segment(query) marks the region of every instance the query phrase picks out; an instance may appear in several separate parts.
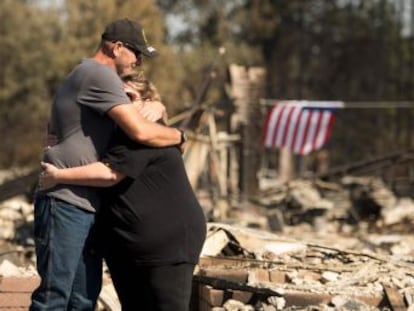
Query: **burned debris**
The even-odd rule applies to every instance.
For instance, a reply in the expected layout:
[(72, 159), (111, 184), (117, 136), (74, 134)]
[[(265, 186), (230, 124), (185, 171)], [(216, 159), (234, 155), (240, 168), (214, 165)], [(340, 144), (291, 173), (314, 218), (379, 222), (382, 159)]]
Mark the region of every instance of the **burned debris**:
[[(401, 260), (396, 256), (375, 253), (366, 250), (354, 251), (291, 239), (264, 231), (229, 225), (210, 223), (209, 233), (195, 279), (198, 284), (198, 292), (199, 310), (385, 310), (405, 310), (413, 304), (414, 278), (412, 261)], [(340, 240), (341, 236), (331, 237)], [(234, 309), (230, 306), (239, 305)]]
[[(365, 177), (345, 176), (337, 183), (308, 179), (300, 179), (285, 183), (276, 189), (264, 191), (246, 207), (232, 206), (225, 221), (216, 222), (212, 219), (208, 224), (208, 235), (194, 276), (192, 304), (192, 310), (399, 310), (414, 309), (414, 239), (411, 234), (414, 215), (414, 202), (409, 198), (398, 198), (378, 177)], [(20, 301), (27, 303), (32, 288), (10, 291), (11, 283), (24, 279), (25, 284), (36, 284), (32, 236), (30, 230), (33, 219), (33, 208), (26, 196), (18, 196), (2, 202), (0, 207), (1, 237), (0, 295), (20, 295)], [(100, 310), (117, 310), (119, 304), (108, 277), (100, 297)]]

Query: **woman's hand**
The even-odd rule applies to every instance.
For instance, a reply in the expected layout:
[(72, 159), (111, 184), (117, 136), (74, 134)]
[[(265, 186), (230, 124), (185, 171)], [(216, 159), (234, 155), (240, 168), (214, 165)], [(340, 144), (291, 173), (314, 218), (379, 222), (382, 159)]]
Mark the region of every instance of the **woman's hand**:
[(144, 118), (148, 119), (147, 120), (155, 122), (156, 121), (163, 118), (166, 114), (166, 109), (164, 105), (159, 101), (144, 101), (143, 100), (142, 105), (139, 106), (138, 110)]
[(45, 190), (53, 187), (57, 185), (58, 183), (57, 175), (59, 171), (59, 168), (49, 163), (43, 162), (41, 162), (42, 172), (40, 173), (38, 182), (39, 190)]

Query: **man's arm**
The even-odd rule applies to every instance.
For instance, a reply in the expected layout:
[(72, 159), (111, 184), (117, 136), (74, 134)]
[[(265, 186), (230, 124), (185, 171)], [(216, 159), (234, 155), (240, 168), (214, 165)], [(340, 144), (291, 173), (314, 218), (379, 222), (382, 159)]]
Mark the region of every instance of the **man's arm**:
[(179, 145), (181, 141), (181, 132), (177, 129), (168, 127), (146, 120), (133, 105), (123, 104), (116, 106), (109, 110), (108, 114), (121, 128), (132, 140), (151, 146), (159, 147)]
[(44, 190), (55, 186), (58, 184), (68, 184), (84, 186), (101, 187), (109, 187), (114, 185), (123, 179), (125, 176), (117, 171), (113, 170), (102, 162), (97, 162), (83, 166), (60, 169), (49, 163), (42, 162), (41, 165), (43, 170), (39, 178), (39, 186), (41, 190)]

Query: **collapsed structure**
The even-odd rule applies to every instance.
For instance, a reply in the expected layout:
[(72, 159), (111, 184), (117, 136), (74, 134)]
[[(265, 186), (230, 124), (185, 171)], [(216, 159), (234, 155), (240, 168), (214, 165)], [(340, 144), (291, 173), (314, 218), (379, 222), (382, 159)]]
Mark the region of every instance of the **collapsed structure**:
[[(379, 178), (346, 176), (338, 183), (329, 183), (318, 180), (295, 180), (275, 189), (264, 191), (246, 206), (229, 209), (226, 222), (208, 222), (208, 234), (199, 263), (194, 275), (192, 305), (192, 310), (372, 310), (405, 310), (414, 308), (414, 238), (411, 233), (414, 216), (414, 202), (408, 198), (397, 198)], [(0, 309), (11, 308), (22, 311), (27, 306), (31, 292), (38, 281), (34, 267), (35, 262), (31, 229), (33, 218), (33, 207), (26, 197), (21, 196), (2, 202), (0, 209), (0, 276)], [(106, 311), (121, 310), (109, 278), (108, 274), (100, 299), (99, 308)]]

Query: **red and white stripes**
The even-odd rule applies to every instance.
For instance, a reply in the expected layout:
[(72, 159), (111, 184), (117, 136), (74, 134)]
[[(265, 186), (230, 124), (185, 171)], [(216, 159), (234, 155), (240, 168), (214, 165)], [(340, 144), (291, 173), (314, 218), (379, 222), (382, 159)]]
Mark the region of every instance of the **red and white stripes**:
[(272, 109), (268, 113), (263, 131), (263, 142), (265, 147), (270, 148), (277, 148), (286, 147), (296, 154), (305, 155), (314, 150), (320, 149), (329, 139), (334, 119), (333, 108), (337, 108), (337, 102), (324, 102), (323, 106), (320, 102), (296, 101), (283, 101), (275, 103)]

